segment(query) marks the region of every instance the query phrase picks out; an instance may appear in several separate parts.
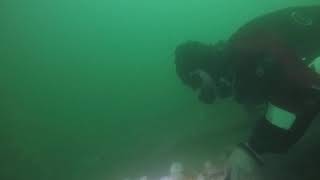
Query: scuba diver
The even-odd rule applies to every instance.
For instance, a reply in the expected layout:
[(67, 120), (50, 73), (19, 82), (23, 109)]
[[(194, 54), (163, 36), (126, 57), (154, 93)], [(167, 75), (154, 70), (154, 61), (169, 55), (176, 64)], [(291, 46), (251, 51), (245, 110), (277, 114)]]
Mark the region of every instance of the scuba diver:
[(312, 6), (289, 7), (272, 12), (254, 19), (240, 28), (226, 41), (213, 44), (207, 44), (195, 41), (188, 41), (177, 46), (175, 52), (175, 59), (176, 73), (185, 85), (197, 92), (199, 100), (207, 104), (212, 104), (217, 99), (232, 98), (237, 102), (247, 107), (256, 107), (263, 105), (263, 113), (256, 121), (256, 125), (247, 141), (240, 144), (233, 152), (229, 158), (230, 165), (227, 179), (234, 180), (244, 179), (248, 180), (253, 178), (255, 169), (264, 163), (262, 156), (267, 153), (286, 153), (304, 134), (312, 121), (318, 114), (320, 107), (320, 64), (314, 60), (320, 56), (320, 5)]

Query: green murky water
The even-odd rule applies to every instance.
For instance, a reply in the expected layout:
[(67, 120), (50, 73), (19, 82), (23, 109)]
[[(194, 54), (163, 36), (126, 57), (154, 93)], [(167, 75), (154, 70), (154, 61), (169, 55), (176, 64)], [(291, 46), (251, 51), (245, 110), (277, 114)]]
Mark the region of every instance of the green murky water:
[(180, 160), (190, 164), (196, 164), (209, 157), (214, 157), (233, 146), (246, 136), (251, 123), (245, 120), (246, 116), (238, 105), (228, 102), (221, 102), (213, 107), (200, 104), (190, 90), (184, 87), (176, 76), (173, 64), (173, 50), (177, 44), (190, 39), (206, 42), (212, 42), (228, 38), (240, 25), (257, 16), (273, 10), (293, 5), (313, 3), (318, 1), (295, 0), (274, 0), (266, 1), (252, 0), (236, 1), (210, 0), (164, 0), (160, 1), (134, 0), (59, 0), (52, 1), (34, 0), (1, 0), (0, 5), (0, 93), (1, 97), (0, 106), (0, 178), (4, 180), (78, 180), (113, 179), (129, 175), (137, 176), (147, 172), (155, 175), (164, 171), (173, 160)]

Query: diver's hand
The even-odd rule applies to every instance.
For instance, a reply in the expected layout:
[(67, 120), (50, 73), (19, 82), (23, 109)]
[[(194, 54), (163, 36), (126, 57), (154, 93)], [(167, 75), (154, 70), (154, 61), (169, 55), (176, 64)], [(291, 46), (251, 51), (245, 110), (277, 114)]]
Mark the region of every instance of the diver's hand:
[(227, 179), (230, 180), (257, 180), (261, 179), (260, 176), (259, 169), (260, 171), (260, 163), (256, 157), (246, 149), (242, 147), (237, 147), (232, 153), (228, 161), (229, 172), (230, 171)]

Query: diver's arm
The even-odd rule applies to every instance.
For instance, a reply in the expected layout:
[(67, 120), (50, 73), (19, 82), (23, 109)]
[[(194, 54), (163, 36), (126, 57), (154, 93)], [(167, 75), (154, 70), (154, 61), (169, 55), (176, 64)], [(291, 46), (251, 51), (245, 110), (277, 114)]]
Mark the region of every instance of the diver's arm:
[(259, 154), (270, 153), (285, 153), (295, 144), (300, 140), (313, 120), (319, 112), (320, 105), (320, 101), (318, 100), (313, 102), (308, 102), (308, 104), (302, 105), (299, 112), (290, 112), (270, 103), (269, 102), (267, 111), (265, 115), (257, 124), (248, 142), (248, 144), (253, 150)]
[[(278, 63), (281, 58), (270, 59), (268, 62), (272, 63), (262, 63), (262, 68), (264, 72), (261, 78), (267, 86), (277, 86), (277, 81), (290, 84), (296, 84), (292, 88), (300, 89), (301, 92), (296, 95), (304, 96), (303, 101), (296, 101), (299, 107), (295, 107), (295, 110), (290, 110), (285, 107), (292, 106), (292, 102), (287, 101), (280, 105), (279, 102), (273, 102), (273, 100), (269, 100), (266, 104), (264, 115), (259, 118), (257, 123), (248, 142), (250, 148), (259, 154), (268, 153), (285, 153), (302, 137), (316, 115), (319, 111), (320, 98), (320, 91), (315, 92), (316, 90), (312, 89), (310, 84), (305, 82), (311, 82), (312, 76), (310, 69), (302, 65), (304, 67), (297, 67), (289, 70), (294, 70), (294, 74), (290, 75), (282, 73), (287, 71), (286, 66), (292, 67), (289, 63), (295, 64), (294, 61), (296, 60), (294, 56), (289, 56), (291, 60), (286, 62), (289, 64)], [(287, 76), (296, 77), (300, 78), (290, 78), (286, 79)], [(287, 57), (287, 56), (281, 55), (278, 57)], [(300, 76), (291, 76), (297, 74)], [(290, 81), (292, 82), (285, 82)]]
[[(247, 142), (241, 144), (235, 148), (229, 159), (229, 172), (227, 178), (231, 180), (254, 180), (261, 175), (260, 172), (260, 168), (264, 163), (262, 155), (266, 153), (280, 153), (287, 152), (290, 147), (303, 135), (305, 129), (300, 125), (300, 130), (296, 129), (295, 131), (293, 128), (295, 123), (298, 122), (296, 116), (289, 112), (280, 109), (273, 105), (269, 103), (268, 105), (268, 109), (265, 116), (261, 117), (256, 126), (251, 136)], [(287, 121), (277, 121), (285, 119)], [(280, 117), (282, 119), (276, 119)], [(309, 125), (306, 122), (305, 125)]]
[(256, 126), (253, 131), (251, 136), (249, 139), (248, 144), (254, 152), (255, 152), (260, 155), (264, 154), (265, 153), (286, 153), (292, 143), (290, 143), (285, 140), (289, 139), (288, 134), (289, 133), (288, 129), (282, 128), (272, 123), (264, 117), (257, 122)]

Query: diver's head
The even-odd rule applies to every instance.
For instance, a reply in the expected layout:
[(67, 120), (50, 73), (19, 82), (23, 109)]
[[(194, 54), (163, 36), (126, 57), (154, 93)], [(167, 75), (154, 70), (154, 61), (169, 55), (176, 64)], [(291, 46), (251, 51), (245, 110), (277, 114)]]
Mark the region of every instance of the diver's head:
[(175, 51), (175, 60), (176, 70), (177, 74), (184, 84), (190, 87), (199, 93), (199, 99), (203, 102), (209, 104), (213, 103), (216, 97), (223, 98), (230, 97), (232, 94), (232, 84), (231, 82), (226, 60), (224, 53), (224, 46), (221, 42), (214, 45), (206, 44), (200, 42), (194, 41), (188, 41), (178, 46)]

